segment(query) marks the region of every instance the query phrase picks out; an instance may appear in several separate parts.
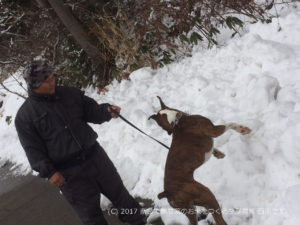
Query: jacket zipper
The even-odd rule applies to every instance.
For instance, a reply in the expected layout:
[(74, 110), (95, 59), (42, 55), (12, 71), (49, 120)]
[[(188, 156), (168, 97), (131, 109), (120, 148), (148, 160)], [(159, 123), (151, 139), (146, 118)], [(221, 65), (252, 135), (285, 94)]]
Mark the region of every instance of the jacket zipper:
[[(72, 137), (82, 152), (81, 157), (84, 161), (85, 159), (84, 150), (82, 146), (81, 145), (73, 132), (73, 131), (69, 124), (65, 118), (64, 115), (60, 115), (59, 114), (59, 113), (56, 108), (57, 107), (54, 107), (56, 112), (62, 119), (65, 124), (65, 128), (69, 130), (71, 134)], [(60, 108), (63, 113), (64, 114), (65, 114), (65, 112), (64, 108), (60, 105), (59, 104), (58, 102), (55, 102), (56, 106)]]

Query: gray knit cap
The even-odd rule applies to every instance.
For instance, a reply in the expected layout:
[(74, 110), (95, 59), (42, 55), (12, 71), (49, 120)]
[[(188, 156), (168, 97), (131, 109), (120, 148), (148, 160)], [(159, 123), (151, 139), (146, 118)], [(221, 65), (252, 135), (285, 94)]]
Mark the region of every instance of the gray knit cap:
[(53, 68), (50, 66), (49, 66), (47, 62), (42, 60), (37, 60), (39, 61), (33, 61), (26, 66), (23, 73), (23, 76), (27, 84), (28, 89), (34, 89), (38, 88), (43, 81), (47, 79), (47, 77), (53, 73)]

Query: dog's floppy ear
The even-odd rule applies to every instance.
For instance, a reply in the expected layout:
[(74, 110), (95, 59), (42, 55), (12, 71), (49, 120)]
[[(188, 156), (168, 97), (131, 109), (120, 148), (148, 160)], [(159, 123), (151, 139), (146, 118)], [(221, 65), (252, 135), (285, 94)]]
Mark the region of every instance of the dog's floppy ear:
[(158, 117), (157, 114), (155, 114), (151, 115), (148, 119), (148, 120), (152, 119), (156, 121), (157, 121)]
[(157, 96), (157, 97), (159, 100), (161, 105), (161, 109), (164, 109), (168, 107), (165, 105), (160, 97), (161, 96)]

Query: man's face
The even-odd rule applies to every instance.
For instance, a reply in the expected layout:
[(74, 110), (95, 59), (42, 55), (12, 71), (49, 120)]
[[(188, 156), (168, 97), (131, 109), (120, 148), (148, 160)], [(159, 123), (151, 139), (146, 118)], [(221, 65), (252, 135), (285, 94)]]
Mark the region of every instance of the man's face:
[(54, 94), (55, 92), (55, 76), (56, 75), (52, 74), (48, 76), (46, 80), (42, 82), (40, 86), (36, 89), (34, 89), (35, 92), (41, 94)]

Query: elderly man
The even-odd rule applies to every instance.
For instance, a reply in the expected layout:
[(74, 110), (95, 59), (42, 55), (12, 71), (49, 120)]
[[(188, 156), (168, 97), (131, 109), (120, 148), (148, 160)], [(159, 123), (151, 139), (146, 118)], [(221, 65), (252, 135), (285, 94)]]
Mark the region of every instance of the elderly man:
[[(54, 187), (59, 187), (65, 197), (75, 210), (84, 225), (107, 225), (100, 208), (100, 193), (104, 194), (118, 210), (120, 220), (135, 225), (145, 225), (145, 217), (141, 212), (141, 207), (127, 191), (116, 169), (106, 153), (96, 140), (98, 136), (88, 124), (88, 122), (99, 124), (119, 116), (113, 113), (111, 109), (120, 112), (120, 107), (107, 104), (99, 104), (94, 100), (84, 95), (82, 91), (75, 88), (55, 85), (55, 76), (51, 67), (44, 61), (34, 61), (25, 68), (24, 77), (28, 87), (29, 96), (20, 108), (15, 119), (15, 124), (20, 141), (25, 151), (30, 164), (33, 170), (37, 171), (42, 178), (47, 178)], [(131, 212), (126, 214), (121, 212)]]

